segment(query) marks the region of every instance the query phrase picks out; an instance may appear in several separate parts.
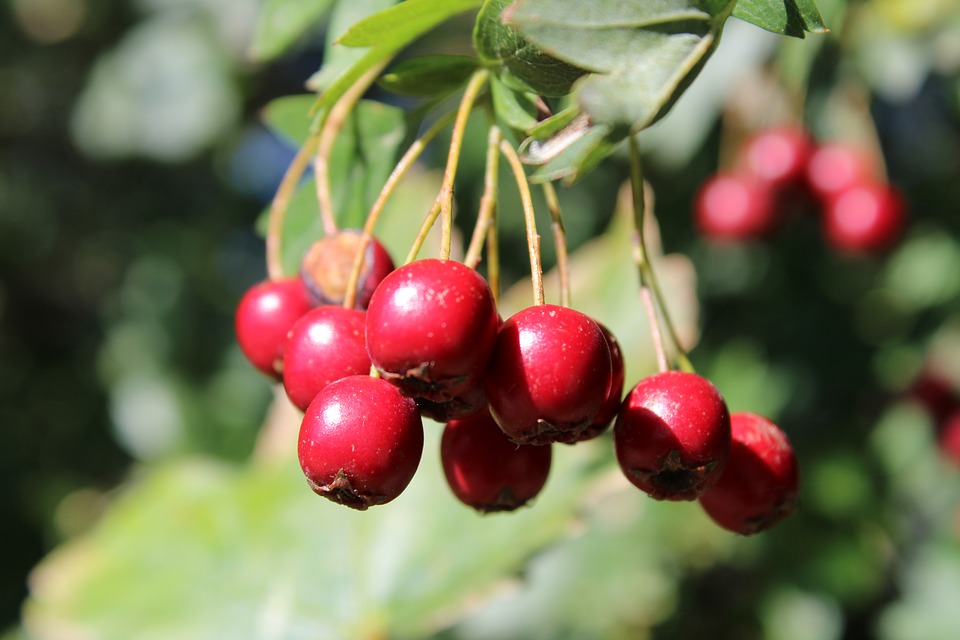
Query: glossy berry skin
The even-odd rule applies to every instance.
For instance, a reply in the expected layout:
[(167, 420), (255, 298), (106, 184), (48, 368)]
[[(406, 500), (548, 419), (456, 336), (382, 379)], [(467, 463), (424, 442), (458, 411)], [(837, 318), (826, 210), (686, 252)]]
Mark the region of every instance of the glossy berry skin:
[(258, 370), (277, 380), (282, 379), (282, 358), (288, 332), (294, 323), (311, 308), (305, 289), (298, 278), (262, 282), (249, 289), (240, 300), (235, 315), (235, 332), (240, 347), (245, 356)]
[[(361, 230), (345, 229), (316, 241), (305, 255), (301, 263), (300, 276), (313, 303), (317, 305), (342, 305), (354, 263), (362, 238)], [(354, 308), (365, 309), (375, 289), (387, 274), (394, 270), (394, 264), (388, 252), (379, 241), (372, 237), (367, 245), (357, 286)]]
[(512, 511), (522, 506), (537, 495), (545, 484), (550, 470), (552, 454), (550, 446), (517, 445), (508, 439), (487, 411), (483, 411), (470, 417), (451, 421), (445, 426), (441, 441), (441, 461), (448, 484), (455, 495), (461, 502), (481, 512)]
[(709, 516), (720, 526), (732, 532), (748, 535), (764, 531), (792, 513), (796, 505), (799, 481), (798, 466), (793, 449), (784, 433), (770, 420), (752, 413), (736, 413), (731, 416), (731, 444), (729, 461), (725, 470), (715, 485), (699, 498), (700, 503)]
[(891, 247), (901, 236), (906, 219), (906, 209), (904, 201), (899, 192), (888, 185), (877, 183), (863, 183), (849, 188), (836, 196), (827, 204), (823, 217), (824, 232), (827, 242), (837, 250), (846, 253), (879, 253)]
[(597, 416), (591, 423), (578, 437), (576, 441), (579, 442), (595, 438), (608, 429), (619, 411), (621, 405), (625, 380), (625, 367), (623, 354), (618, 341), (611, 331), (603, 324), (597, 323), (603, 333), (611, 356), (612, 374), (610, 387), (605, 400)]
[(395, 387), (381, 379), (362, 375), (344, 378), (330, 384), (320, 391), (308, 407), (301, 424), (298, 449), (299, 462), (311, 488), (319, 495), (351, 508), (362, 510), (392, 501), (405, 489), (417, 470), (422, 454), (424, 435), (422, 421), (413, 400), (401, 395)]
[(657, 500), (695, 500), (716, 482), (726, 465), (730, 446), (730, 416), (724, 400), (714, 385), (704, 378), (695, 374), (677, 371), (669, 371), (650, 376), (640, 381), (630, 392), (622, 405), (614, 427), (614, 443), (617, 459), (623, 472), (631, 482)]
[(371, 366), (364, 337), (365, 315), (363, 311), (339, 306), (326, 305), (310, 310), (294, 324), (289, 333), (283, 356), (283, 382), (286, 393), (295, 406), (304, 411), (317, 393), (333, 381), (352, 375), (368, 374)]
[(717, 240), (737, 241), (765, 237), (775, 226), (777, 221), (775, 201), (770, 185), (747, 174), (721, 172), (707, 179), (697, 193), (694, 204), (695, 221), (701, 233), (706, 237)]
[(496, 336), (498, 317), (492, 293), (486, 281), (474, 270), (458, 262), (438, 259), (423, 259), (400, 267), (385, 278), (374, 293), (367, 311), (366, 333), (368, 352), (373, 363), (385, 379), (398, 386), (405, 395), (441, 403), (457, 397), (478, 384), (486, 368)]
[(550, 304), (527, 307), (504, 321), (498, 334), (493, 356), (484, 379), (484, 386), (491, 414), (510, 439), (519, 444), (546, 444), (552, 442), (574, 442), (599, 414), (609, 392), (612, 375), (610, 352), (602, 331), (596, 323), (586, 315), (572, 309)]
[(806, 132), (799, 128), (789, 127), (780, 127), (762, 131), (748, 138), (739, 151), (739, 165), (741, 170), (777, 188), (800, 184), (804, 181), (808, 161), (812, 151), (812, 143)]
[(808, 160), (806, 170), (806, 184), (811, 193), (820, 198), (823, 202), (827, 202), (838, 194), (857, 184), (878, 179), (877, 163), (866, 150), (841, 142), (819, 145), (811, 154)]

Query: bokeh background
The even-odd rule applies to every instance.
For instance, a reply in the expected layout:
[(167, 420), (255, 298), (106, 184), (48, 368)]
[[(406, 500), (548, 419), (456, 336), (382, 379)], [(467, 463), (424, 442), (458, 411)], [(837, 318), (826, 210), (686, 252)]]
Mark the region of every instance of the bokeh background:
[[(960, 629), (960, 463), (937, 442), (960, 391), (960, 8), (954, 0), (822, 0), (817, 3), (833, 32), (795, 41), (731, 19), (717, 55), (668, 118), (643, 135), (664, 255), (657, 263), (697, 369), (716, 383), (733, 409), (769, 414), (787, 431), (800, 456), (803, 485), (800, 512), (765, 535), (745, 539), (720, 531), (694, 505), (656, 504), (615, 477), (608, 439), (560, 451), (545, 495), (519, 514), (479, 517), (455, 502), (443, 483), (433, 449), (441, 427), (429, 424), (423, 470), (398, 501), (368, 514), (349, 513), (310, 494), (292, 456), (297, 416), (240, 355), (232, 335), (233, 308), (245, 289), (265, 275), (262, 239), (255, 226), (295, 149), (264, 122), (264, 108), (275, 98), (297, 94), (323, 62), (337, 3), (306, 2), (284, 18), (282, 2), (247, 0), (7, 0), (0, 5), (0, 626), (8, 638), (798, 638), (955, 639)], [(881, 256), (842, 256), (825, 245), (815, 210), (802, 211), (769, 241), (718, 245), (699, 236), (690, 217), (697, 186), (726, 164), (745, 135), (789, 121), (802, 123), (817, 140), (848, 140), (876, 151), (909, 203), (911, 222), (900, 244)], [(629, 239), (617, 194), (627, 173), (623, 157), (615, 157), (561, 196), (574, 255), (574, 303), (615, 329), (628, 353), (628, 384), (655, 370), (629, 261)], [(439, 182), (442, 140), (397, 195), (382, 232), (400, 257)], [(505, 293), (505, 310), (528, 303), (525, 248), (515, 193), (504, 189), (504, 275), (521, 284)], [(460, 225), (469, 231), (482, 183), (484, 131), (471, 127), (456, 191)], [(468, 15), (427, 36), (416, 50), (466, 52), (472, 23)], [(377, 89), (368, 98), (408, 106)], [(390, 3), (364, 1), (366, 11)], [(543, 242), (548, 267), (555, 253)]]

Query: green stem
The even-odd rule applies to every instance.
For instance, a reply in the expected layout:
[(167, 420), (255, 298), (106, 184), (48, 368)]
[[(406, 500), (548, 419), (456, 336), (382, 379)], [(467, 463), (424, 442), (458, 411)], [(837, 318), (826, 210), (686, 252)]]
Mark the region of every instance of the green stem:
[(268, 227), (266, 241), (266, 258), (268, 277), (273, 281), (284, 277), (282, 260), (281, 241), (284, 220), (290, 200), (308, 165), (318, 143), (318, 135), (311, 135), (300, 148), (288, 167), (280, 183), (271, 203), (268, 218)]
[(489, 230), (493, 225), (497, 203), (498, 178), (499, 170), (499, 146), (502, 134), (496, 125), (490, 127), (488, 134), (488, 141), (484, 179), (484, 189), (480, 201), (478, 215), (469, 246), (464, 259), (464, 264), (476, 269), (480, 262), (483, 244), (488, 235)]
[(546, 181), (543, 185), (543, 190), (552, 221), (552, 229), (554, 237), (558, 272), (560, 281), (561, 306), (572, 307), (570, 275), (567, 244), (565, 230), (562, 220), (560, 206), (556, 191), (552, 183)]
[(501, 140), (500, 148), (511, 167), (520, 193), (526, 227), (528, 248), (531, 270), (531, 281), (536, 305), (541, 305), (545, 303), (541, 260), (540, 251), (540, 237), (537, 232), (532, 198), (528, 181), (521, 161), (517, 153), (506, 140)]
[[(664, 297), (649, 259), (645, 237), (645, 200), (642, 161), (636, 136), (630, 136), (631, 178), (635, 240), (635, 260), (637, 264), (641, 287), (641, 294), (647, 304), (647, 294), (642, 290), (647, 289), (654, 295), (648, 304), (658, 306), (671, 341), (675, 347), (678, 366), (684, 371), (693, 371), (693, 367), (678, 337), (676, 330), (666, 306)], [(654, 333), (659, 361), (659, 352), (667, 353), (663, 338), (658, 326), (653, 326), (653, 321), (651, 328)], [(653, 309), (654, 321), (658, 317), (655, 309)]]

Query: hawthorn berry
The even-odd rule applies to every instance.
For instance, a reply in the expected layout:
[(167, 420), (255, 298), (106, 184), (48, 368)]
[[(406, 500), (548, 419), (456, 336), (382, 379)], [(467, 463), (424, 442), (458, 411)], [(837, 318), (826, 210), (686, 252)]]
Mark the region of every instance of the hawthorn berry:
[(764, 130), (748, 138), (738, 152), (741, 170), (777, 188), (800, 184), (803, 180), (812, 148), (811, 140), (803, 129), (795, 127), (781, 127)]
[(857, 184), (878, 179), (878, 169), (876, 160), (865, 150), (843, 142), (821, 144), (810, 154), (806, 168), (806, 182), (809, 190), (825, 202), (842, 192)]
[(552, 454), (550, 446), (517, 445), (509, 440), (486, 410), (469, 417), (449, 421), (444, 429), (441, 441), (441, 460), (446, 479), (455, 496), (463, 503), (481, 512), (512, 511), (522, 506), (537, 495), (545, 484), (550, 470)]
[(331, 382), (350, 375), (368, 374), (371, 366), (364, 337), (365, 315), (363, 311), (339, 306), (325, 305), (310, 310), (294, 324), (288, 335), (283, 357), (283, 385), (288, 396), (295, 406), (304, 411), (317, 393)]
[(612, 372), (611, 383), (605, 400), (597, 416), (585, 430), (577, 437), (577, 442), (588, 440), (596, 437), (607, 430), (619, 411), (621, 405), (625, 380), (625, 368), (623, 354), (618, 341), (611, 331), (601, 323), (597, 323), (604, 335), (611, 355)]
[(764, 237), (771, 231), (777, 222), (774, 197), (770, 185), (750, 175), (730, 172), (720, 172), (707, 179), (700, 187), (694, 202), (694, 218), (700, 231), (705, 237), (721, 240), (740, 240)]
[(611, 355), (603, 332), (593, 320), (576, 310), (551, 304), (542, 304), (523, 309), (503, 322), (497, 335), (493, 356), (483, 382), (492, 416), (510, 439), (519, 444), (545, 444), (551, 442), (574, 442), (596, 419), (610, 391), (612, 375)]
[[(300, 275), (311, 298), (315, 305), (343, 305), (355, 259), (362, 240), (362, 231), (355, 229), (345, 229), (323, 238), (314, 243), (305, 255), (301, 263)], [(375, 289), (387, 274), (394, 270), (394, 264), (388, 252), (375, 238), (371, 238), (366, 246), (356, 291), (354, 308), (365, 309)]]
[(906, 219), (906, 210), (904, 201), (898, 190), (886, 184), (874, 183), (863, 183), (851, 187), (838, 194), (829, 201), (824, 212), (824, 233), (829, 244), (839, 251), (855, 253), (875, 253), (887, 249), (899, 239)]
[(913, 397), (930, 415), (936, 425), (942, 424), (951, 414), (960, 409), (960, 398), (949, 381), (944, 377), (935, 373), (927, 371), (920, 374), (913, 382), (908, 391), (909, 396)]
[(486, 281), (473, 269), (458, 262), (438, 259), (423, 259), (400, 267), (385, 278), (372, 296), (367, 312), (366, 335), (368, 352), (373, 363), (385, 379), (398, 386), (405, 395), (441, 404), (455, 398), (478, 384), (487, 366), (496, 336), (498, 317), (493, 295)]
[(340, 379), (324, 387), (309, 405), (302, 421), (299, 435), (298, 454), (300, 465), (314, 493), (348, 507), (360, 510), (392, 501), (406, 488), (417, 470), (422, 454), (424, 435), (422, 421), (414, 401), (400, 394), (396, 387), (381, 379), (361, 374)]
[(795, 509), (799, 482), (798, 467), (793, 449), (783, 431), (767, 418), (751, 413), (736, 413), (731, 416), (731, 444), (728, 464), (716, 484), (699, 498), (701, 506), (716, 523), (727, 530), (746, 535), (764, 531), (792, 513)]
[(298, 278), (266, 281), (253, 286), (242, 296), (235, 313), (235, 332), (240, 348), (248, 360), (260, 371), (278, 381), (282, 379), (282, 358), (288, 332), (294, 323), (311, 308), (305, 289)]
[(630, 392), (622, 405), (614, 426), (614, 443), (617, 460), (626, 477), (636, 486), (658, 500), (695, 500), (715, 483), (726, 465), (730, 446), (730, 416), (724, 400), (712, 383), (697, 374), (677, 371), (667, 371), (644, 378)]

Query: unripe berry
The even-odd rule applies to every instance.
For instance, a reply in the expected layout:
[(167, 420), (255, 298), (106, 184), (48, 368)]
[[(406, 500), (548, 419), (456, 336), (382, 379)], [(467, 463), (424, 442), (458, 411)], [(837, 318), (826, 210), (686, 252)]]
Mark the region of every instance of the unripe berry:
[(300, 427), (298, 451), (300, 465), (313, 491), (335, 502), (359, 510), (391, 501), (405, 489), (417, 470), (422, 454), (424, 436), (422, 422), (414, 400), (401, 395), (394, 386), (381, 379), (363, 375), (346, 377), (332, 383), (319, 392), (307, 409)]
[(626, 477), (636, 486), (657, 500), (695, 500), (716, 482), (727, 463), (730, 444), (730, 418), (725, 402), (715, 387), (706, 379), (692, 373), (669, 371), (650, 376), (640, 381), (629, 393), (622, 406), (614, 427), (614, 442), (617, 459)]
[(798, 467), (793, 449), (783, 432), (773, 423), (764, 417), (750, 413), (736, 413), (731, 416), (731, 447), (727, 467), (715, 485), (700, 497), (700, 503), (708, 515), (718, 524), (727, 530), (746, 535), (764, 531), (792, 513), (795, 508), (799, 481)]
[[(300, 275), (313, 303), (317, 305), (343, 305), (348, 284), (362, 237), (361, 231), (356, 229), (344, 229), (323, 238), (314, 243), (305, 255), (301, 263)], [(366, 309), (373, 292), (386, 275), (394, 269), (393, 261), (384, 247), (372, 237), (366, 246), (355, 295), (354, 308)]]

